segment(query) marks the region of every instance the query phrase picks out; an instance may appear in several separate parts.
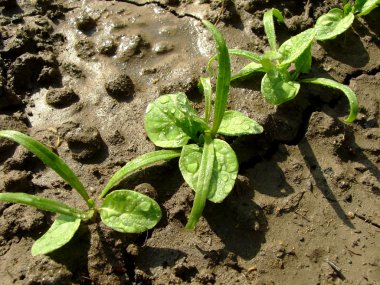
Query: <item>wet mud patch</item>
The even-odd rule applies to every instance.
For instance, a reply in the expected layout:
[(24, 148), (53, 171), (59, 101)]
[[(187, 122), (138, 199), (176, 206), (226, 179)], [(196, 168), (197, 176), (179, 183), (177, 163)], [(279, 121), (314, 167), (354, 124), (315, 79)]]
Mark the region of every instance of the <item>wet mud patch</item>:
[[(49, 256), (31, 257), (31, 245), (52, 223), (53, 215), (22, 206), (5, 203), (0, 204), (0, 270), (3, 284), (222, 284), (375, 284), (379, 278), (379, 259), (376, 251), (379, 240), (380, 149), (379, 144), (379, 30), (376, 24), (380, 9), (374, 9), (371, 14), (355, 21), (352, 29), (335, 39), (313, 46), (313, 65), (311, 76), (332, 78), (350, 86), (359, 97), (359, 119), (349, 126), (341, 121), (347, 116), (348, 102), (341, 93), (317, 87), (303, 86), (295, 100), (279, 107), (268, 105), (260, 94), (261, 75), (233, 85), (228, 107), (239, 111), (258, 121), (266, 129), (262, 135), (229, 139), (241, 162), (238, 179), (230, 196), (221, 204), (208, 203), (196, 231), (188, 231), (184, 228), (195, 195), (181, 177), (176, 160), (147, 168), (121, 181), (119, 187), (147, 194), (159, 201), (164, 216), (156, 228), (140, 235), (126, 235), (109, 230), (102, 224), (84, 224), (69, 244)], [(74, 169), (92, 197), (96, 197), (111, 175), (128, 161), (155, 148), (146, 137), (143, 120), (147, 104), (165, 93), (185, 92), (202, 114), (203, 101), (197, 90), (198, 77), (205, 75), (207, 61), (214, 51), (212, 39), (196, 18), (205, 18), (217, 22), (230, 48), (242, 48), (261, 53), (268, 48), (261, 19), (267, 8), (276, 7), (284, 12), (286, 24), (276, 25), (280, 42), (313, 25), (318, 17), (332, 8), (341, 5), (339, 1), (102, 1), (14, 1), (0, 1), (1, 62), (0, 129), (15, 129), (29, 134), (48, 145)], [(0, 140), (0, 191), (21, 191), (56, 199), (80, 208), (85, 206), (71, 188), (27, 151), (4, 140)], [(232, 57), (232, 66), (237, 69), (246, 63)]]

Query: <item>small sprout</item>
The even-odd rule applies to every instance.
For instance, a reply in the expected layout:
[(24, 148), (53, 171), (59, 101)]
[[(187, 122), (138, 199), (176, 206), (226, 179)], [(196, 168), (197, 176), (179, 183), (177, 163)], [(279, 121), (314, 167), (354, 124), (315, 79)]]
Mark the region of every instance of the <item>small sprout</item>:
[[(78, 178), (62, 159), (41, 143), (22, 133), (16, 131), (4, 130), (0, 132), (0, 137), (10, 139), (25, 147), (51, 168), (79, 193), (86, 202), (88, 207), (86, 211), (71, 207), (63, 203), (51, 199), (24, 193), (0, 193), (0, 201), (14, 203), (18, 203), (28, 205), (43, 210), (60, 214), (46, 233), (36, 240), (32, 248), (32, 256), (50, 253), (68, 243), (72, 238), (79, 227), (82, 220), (87, 221), (92, 220), (98, 211), (103, 222), (110, 227), (118, 231), (125, 233), (140, 233), (152, 228), (157, 224), (161, 217), (161, 211), (159, 205), (152, 199), (145, 195), (129, 190), (119, 190), (113, 192), (105, 198), (99, 210), (95, 207), (95, 203), (88, 195), (83, 185)], [(120, 180), (120, 172), (118, 172), (109, 180), (113, 183)]]
[[(231, 77), (231, 81), (242, 79), (246, 78), (254, 73), (259, 72), (264, 73), (261, 83), (261, 93), (267, 102), (274, 105), (279, 105), (294, 99), (297, 95), (301, 87), (301, 83), (309, 83), (322, 85), (342, 91), (348, 98), (350, 105), (350, 115), (344, 120), (348, 123), (353, 122), (357, 115), (358, 109), (358, 105), (355, 93), (346, 86), (334, 81), (322, 78), (312, 78), (299, 80), (299, 76), (310, 72), (312, 61), (312, 55), (311, 48), (314, 40), (323, 37), (329, 38), (333, 35), (335, 36), (344, 31), (343, 26), (348, 23), (352, 16), (345, 16), (336, 10), (331, 11), (317, 22), (315, 28), (308, 29), (290, 38), (277, 49), (276, 37), (274, 27), (274, 18), (284, 23), (283, 17), (280, 11), (276, 9), (271, 9), (264, 14), (264, 28), (271, 49), (262, 55), (259, 55), (249, 51), (234, 49), (228, 51), (230, 55), (236, 55), (252, 60), (249, 64), (245, 66), (236, 74)], [(208, 69), (216, 58), (215, 56), (210, 59), (208, 65)], [(339, 18), (340, 17), (345, 20), (338, 22), (331, 19)], [(351, 13), (347, 6), (346, 13)], [(296, 70), (290, 70), (293, 65)]]

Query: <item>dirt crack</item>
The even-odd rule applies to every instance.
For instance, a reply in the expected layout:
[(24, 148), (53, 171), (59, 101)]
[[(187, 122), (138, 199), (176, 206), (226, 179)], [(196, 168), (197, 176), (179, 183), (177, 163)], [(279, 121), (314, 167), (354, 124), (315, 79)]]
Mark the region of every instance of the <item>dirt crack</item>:
[(192, 14), (186, 13), (179, 13), (173, 8), (158, 1), (146, 1), (142, 3), (139, 3), (135, 1), (127, 0), (118, 0), (118, 2), (123, 2), (127, 3), (140, 7), (151, 5), (151, 4), (156, 5), (161, 8), (179, 18), (189, 17), (199, 21), (203, 20), (201, 19), (196, 16)]
[(380, 72), (380, 65), (372, 69), (367, 71), (365, 70), (357, 70), (349, 74), (347, 74), (343, 81), (343, 84), (348, 85), (350, 84), (351, 80), (355, 79), (364, 74), (367, 75), (373, 76)]

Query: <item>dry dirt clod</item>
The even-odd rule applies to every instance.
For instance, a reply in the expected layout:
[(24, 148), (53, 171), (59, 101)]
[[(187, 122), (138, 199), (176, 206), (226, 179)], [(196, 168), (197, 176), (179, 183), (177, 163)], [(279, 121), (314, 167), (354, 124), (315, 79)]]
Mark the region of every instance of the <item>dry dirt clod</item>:
[(85, 39), (87, 40), (81, 40), (77, 41), (75, 45), (75, 49), (77, 53), (77, 56), (85, 60), (90, 60), (96, 54), (95, 49), (94, 43), (89, 40)]
[(125, 73), (121, 73), (115, 78), (110, 80), (105, 84), (105, 88), (108, 94), (112, 97), (118, 100), (123, 100), (130, 99), (134, 94), (134, 85), (130, 77)]
[(67, 88), (63, 87), (65, 88), (56, 89), (52, 89), (47, 92), (46, 97), (46, 103), (53, 107), (58, 108), (62, 108), (67, 107), (78, 101), (79, 99), (78, 95), (70, 88)]
[(67, 133), (65, 137), (67, 141), (69, 148), (72, 152), (73, 159), (83, 162), (93, 159), (97, 155), (98, 155), (102, 148), (103, 144), (104, 144), (100, 135), (97, 129), (92, 127), (80, 127)]
[(141, 184), (136, 186), (134, 190), (138, 192), (146, 195), (155, 200), (158, 198), (158, 195), (156, 190), (151, 184), (147, 183), (143, 183)]

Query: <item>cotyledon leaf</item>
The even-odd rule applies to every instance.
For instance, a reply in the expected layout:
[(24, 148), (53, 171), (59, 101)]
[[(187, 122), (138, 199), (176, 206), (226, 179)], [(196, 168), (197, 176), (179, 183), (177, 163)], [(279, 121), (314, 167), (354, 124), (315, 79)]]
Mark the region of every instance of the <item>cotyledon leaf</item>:
[[(225, 142), (218, 139), (214, 139), (215, 161), (214, 159), (213, 172), (207, 199), (215, 203), (220, 203), (226, 198), (233, 188), (237, 176), (238, 168), (238, 162), (235, 154), (232, 148)], [(179, 162), (179, 167), (185, 180), (194, 191), (197, 191), (195, 186), (198, 180), (199, 170), (202, 154), (202, 148), (194, 144), (184, 146)]]
[(158, 223), (162, 215), (161, 210), (156, 201), (145, 195), (131, 190), (116, 190), (107, 195), (99, 209), (101, 220), (108, 226), (117, 231), (125, 233), (140, 233), (152, 228)]
[(347, 86), (339, 83), (333, 80), (328, 79), (324, 78), (307, 78), (309, 79), (304, 79), (300, 81), (304, 83), (309, 83), (321, 85), (328, 87), (337, 89), (343, 92), (346, 96), (349, 101), (350, 108), (350, 112), (349, 116), (345, 119), (345, 122), (350, 123), (351, 123), (356, 119), (358, 112), (358, 103), (357, 98), (354, 92)]
[(94, 202), (88, 195), (83, 185), (79, 179), (63, 160), (43, 144), (24, 134), (20, 132), (11, 130), (4, 130), (0, 132), (0, 137), (10, 139), (18, 143), (29, 150), (34, 154), (44, 163), (51, 168), (60, 176), (72, 187), (80, 194), (87, 203), (90, 208), (94, 207)]
[(211, 112), (211, 101), (212, 91), (211, 80), (208, 76), (207, 78), (201, 77), (199, 81), (198, 86), (201, 92), (203, 92), (205, 100), (205, 112), (204, 119), (206, 124), (210, 124), (209, 123)]
[(316, 33), (315, 29), (311, 28), (311, 29), (306, 30), (297, 35), (292, 37), (283, 43), (278, 50), (281, 55), (280, 65), (282, 66), (287, 65), (291, 63), (296, 61), (296, 60), (311, 44), (314, 39)]
[(287, 71), (282, 71), (274, 68), (264, 75), (261, 84), (261, 92), (267, 102), (275, 105), (279, 105), (293, 99), (298, 93), (301, 85), (297, 82), (288, 80), (286, 75)]
[(231, 110), (225, 112), (222, 122), (218, 131), (219, 134), (230, 136), (236, 136), (252, 134), (259, 134), (263, 132), (263, 127), (255, 121), (239, 112), (237, 111)]
[(284, 23), (284, 19), (281, 13), (278, 9), (273, 8), (264, 13), (263, 20), (264, 27), (265, 33), (268, 39), (269, 44), (271, 48), (273, 51), (277, 50), (276, 43), (276, 38), (274, 24), (273, 17), (276, 17), (278, 21)]
[(321, 16), (317, 19), (315, 26), (316, 31), (317, 31), (316, 35), (316, 39), (322, 41), (335, 38), (335, 37), (344, 32), (351, 26), (354, 20), (354, 15), (352, 12), (345, 15), (343, 10), (336, 8), (332, 8), (328, 13)]
[(59, 215), (56, 219), (52, 225), (46, 233), (38, 239), (35, 242), (32, 247), (32, 256), (47, 254), (65, 245), (71, 240), (75, 233), (78, 229), (80, 225), (81, 220), (73, 217), (64, 215)]
[(161, 96), (153, 102), (148, 105), (145, 117), (145, 128), (148, 136), (153, 143), (158, 146), (161, 147), (175, 148), (184, 146), (191, 138), (195, 140), (197, 139), (196, 134), (207, 126), (204, 121), (199, 118), (197, 113), (190, 104), (185, 94), (181, 92), (176, 94), (170, 94)]

